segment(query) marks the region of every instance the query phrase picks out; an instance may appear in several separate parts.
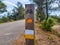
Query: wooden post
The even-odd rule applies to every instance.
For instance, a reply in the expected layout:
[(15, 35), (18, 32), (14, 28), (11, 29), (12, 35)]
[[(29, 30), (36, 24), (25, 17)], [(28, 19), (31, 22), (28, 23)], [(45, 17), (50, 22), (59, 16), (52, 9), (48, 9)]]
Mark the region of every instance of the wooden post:
[(34, 4), (26, 4), (25, 7), (25, 14), (26, 12), (25, 19), (26, 19), (25, 22), (25, 30), (26, 28), (25, 33), (26, 45), (35, 45), (34, 42), (35, 37), (34, 24)]

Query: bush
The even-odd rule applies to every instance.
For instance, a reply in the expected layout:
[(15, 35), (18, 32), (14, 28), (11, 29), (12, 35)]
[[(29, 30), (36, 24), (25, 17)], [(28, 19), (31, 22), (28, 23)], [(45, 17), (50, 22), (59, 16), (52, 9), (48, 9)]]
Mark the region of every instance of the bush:
[(47, 19), (49, 20), (44, 20), (41, 25), (42, 29), (49, 31), (51, 31), (51, 27), (55, 24), (52, 18)]

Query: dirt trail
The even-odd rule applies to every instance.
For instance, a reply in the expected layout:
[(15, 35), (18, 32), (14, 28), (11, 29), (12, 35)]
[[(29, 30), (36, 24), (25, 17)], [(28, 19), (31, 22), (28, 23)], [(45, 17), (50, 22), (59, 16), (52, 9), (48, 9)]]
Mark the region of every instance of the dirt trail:
[(40, 29), (41, 30), (37, 30), (36, 32), (36, 36), (35, 34), (37, 42), (36, 45), (60, 45), (60, 38), (55, 35), (51, 34), (50, 32), (46, 32)]
[(59, 34), (60, 32), (60, 25), (56, 25), (52, 27), (53, 29), (54, 30), (58, 32)]
[[(38, 26), (36, 26), (35, 29), (35, 44), (38, 45), (60, 45), (60, 38), (53, 34), (49, 32), (45, 31), (41, 30), (43, 29), (38, 28)], [(20, 39), (18, 39), (15, 41), (14, 41), (13, 45), (27, 45), (25, 43), (24, 34), (23, 34), (18, 38)]]

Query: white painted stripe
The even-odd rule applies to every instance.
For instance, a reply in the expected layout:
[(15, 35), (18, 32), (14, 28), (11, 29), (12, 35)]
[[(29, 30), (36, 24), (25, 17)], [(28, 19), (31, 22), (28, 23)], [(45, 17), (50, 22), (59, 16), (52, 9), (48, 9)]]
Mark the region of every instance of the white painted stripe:
[(25, 34), (33, 34), (34, 36), (34, 30), (25, 30)]

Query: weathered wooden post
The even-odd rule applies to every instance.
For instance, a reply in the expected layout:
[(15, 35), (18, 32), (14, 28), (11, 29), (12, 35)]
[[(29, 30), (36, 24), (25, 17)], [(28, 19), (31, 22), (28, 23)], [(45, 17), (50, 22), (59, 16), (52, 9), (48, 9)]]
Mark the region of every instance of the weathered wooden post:
[(26, 4), (25, 7), (26, 14), (25, 17), (26, 21), (25, 19), (25, 30), (26, 28), (25, 33), (26, 45), (35, 45), (34, 42), (35, 37), (34, 24), (34, 4)]

